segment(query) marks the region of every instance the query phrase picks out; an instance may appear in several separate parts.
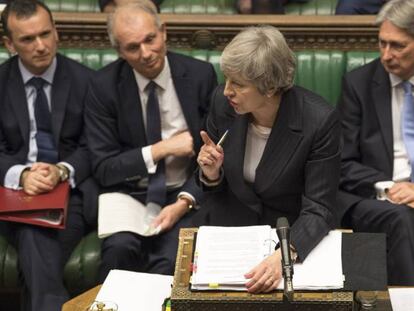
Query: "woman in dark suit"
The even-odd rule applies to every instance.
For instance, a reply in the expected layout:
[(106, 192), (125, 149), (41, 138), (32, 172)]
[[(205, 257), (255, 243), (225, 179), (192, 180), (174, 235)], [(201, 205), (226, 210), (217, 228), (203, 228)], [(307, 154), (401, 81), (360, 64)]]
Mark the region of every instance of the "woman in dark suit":
[[(211, 194), (196, 217), (196, 224), (234, 226), (268, 224), (274, 226), (278, 217), (287, 217), (291, 226), (291, 243), (292, 255), (302, 261), (335, 224), (334, 210), (339, 174), (340, 150), (340, 124), (336, 110), (327, 104), (323, 98), (305, 89), (293, 85), (295, 59), (282, 34), (273, 26), (248, 28), (237, 35), (224, 50), (221, 59), (221, 68), (226, 77), (225, 86), (218, 87), (213, 95), (207, 126), (207, 132), (200, 132), (204, 143), (198, 156), (199, 170), (199, 185)], [(248, 292), (267, 292), (276, 288), (281, 278), (281, 254), (279, 249), (246, 274)], [(215, 144), (228, 129), (226, 140), (220, 146)]]

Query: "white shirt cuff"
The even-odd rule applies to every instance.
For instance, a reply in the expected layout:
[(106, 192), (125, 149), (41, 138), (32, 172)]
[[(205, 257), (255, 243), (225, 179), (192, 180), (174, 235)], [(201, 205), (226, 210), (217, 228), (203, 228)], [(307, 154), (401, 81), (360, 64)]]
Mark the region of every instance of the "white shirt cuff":
[(69, 170), (69, 176), (68, 180), (71, 187), (71, 188), (75, 188), (76, 187), (75, 178), (75, 170), (73, 166), (66, 162), (59, 162), (59, 164), (61, 164), (68, 168)]
[(20, 187), (20, 181), (21, 175), (24, 169), (25, 169), (31, 166), (22, 165), (18, 164), (11, 167), (7, 172), (5, 176), (4, 183), (4, 187), (16, 190), (22, 189), (22, 187)]
[(393, 187), (394, 183), (393, 181), (379, 181), (381, 182), (376, 182), (374, 185), (376, 192), (376, 199), (384, 201), (387, 200), (391, 202), (388, 197), (387, 193), (390, 188)]
[(157, 168), (157, 164), (154, 163), (151, 150), (152, 146), (153, 145), (148, 145), (150, 146), (146, 146), (141, 149), (142, 150), (142, 154), (148, 173), (149, 174), (155, 174)]
[(190, 198), (191, 198), (194, 203), (194, 209), (199, 209), (200, 207), (197, 203), (197, 202), (194, 196), (188, 192), (184, 191), (182, 191), (178, 193), (177, 198), (177, 199), (182, 195), (184, 195)]

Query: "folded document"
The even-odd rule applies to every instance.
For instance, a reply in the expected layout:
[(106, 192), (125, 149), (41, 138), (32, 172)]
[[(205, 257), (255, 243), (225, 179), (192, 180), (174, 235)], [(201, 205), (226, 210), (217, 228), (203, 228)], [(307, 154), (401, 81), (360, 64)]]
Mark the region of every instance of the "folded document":
[(99, 196), (98, 219), (98, 237), (103, 238), (107, 237), (115, 233), (125, 231), (133, 232), (142, 236), (149, 236), (159, 234), (161, 227), (152, 227), (151, 224), (153, 220), (161, 211), (161, 207), (158, 205), (150, 203), (146, 206), (128, 194), (114, 192), (112, 193), (104, 193)]

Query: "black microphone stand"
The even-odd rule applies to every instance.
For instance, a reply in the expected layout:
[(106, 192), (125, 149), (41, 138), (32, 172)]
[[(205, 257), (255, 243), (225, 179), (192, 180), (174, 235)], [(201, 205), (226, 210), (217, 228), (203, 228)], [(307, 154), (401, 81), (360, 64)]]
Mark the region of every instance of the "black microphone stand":
[(282, 263), (282, 270), (284, 281), (284, 301), (292, 302), (294, 298), (293, 279), (293, 272), (294, 274), (293, 266), (293, 262), (291, 257), (290, 246), (290, 229), (288, 221), (285, 217), (281, 217), (277, 219), (276, 230), (279, 240), (279, 244), (281, 249)]

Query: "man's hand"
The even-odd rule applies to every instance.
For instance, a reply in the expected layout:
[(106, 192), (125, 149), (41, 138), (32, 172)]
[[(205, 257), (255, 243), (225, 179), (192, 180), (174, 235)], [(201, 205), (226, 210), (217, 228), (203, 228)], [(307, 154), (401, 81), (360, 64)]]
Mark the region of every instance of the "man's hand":
[(184, 200), (179, 199), (174, 203), (166, 206), (162, 209), (160, 213), (153, 221), (151, 225), (154, 228), (161, 227), (161, 232), (168, 231), (187, 213), (188, 209), (187, 202)]
[(281, 250), (280, 248), (271, 255), (267, 257), (258, 265), (245, 275), (245, 278), (250, 279), (246, 284), (248, 292), (253, 293), (258, 293), (269, 292), (276, 289), (278, 285), (282, 278)]
[(56, 166), (48, 163), (37, 162), (33, 164), (30, 170), (25, 171), (22, 173), (21, 182), (24, 192), (30, 195), (37, 195), (43, 193), (48, 192), (54, 189), (60, 180), (59, 170)]
[(414, 184), (410, 182), (397, 182), (388, 190), (387, 195), (390, 200), (394, 203), (399, 204), (405, 204), (409, 206), (414, 208)]
[(202, 171), (204, 176), (208, 179), (212, 181), (219, 179), (220, 175), (220, 169), (223, 163), (224, 159), (224, 155), (223, 150), (221, 146), (217, 145), (213, 142), (205, 131), (201, 131), (200, 134), (205, 145), (202, 146), (198, 155), (197, 161)]
[(189, 131), (184, 131), (172, 136), (168, 139), (162, 140), (153, 145), (151, 149), (152, 155), (154, 162), (157, 162), (162, 159), (168, 156), (185, 157), (191, 157), (195, 155), (193, 143), (193, 138)]

